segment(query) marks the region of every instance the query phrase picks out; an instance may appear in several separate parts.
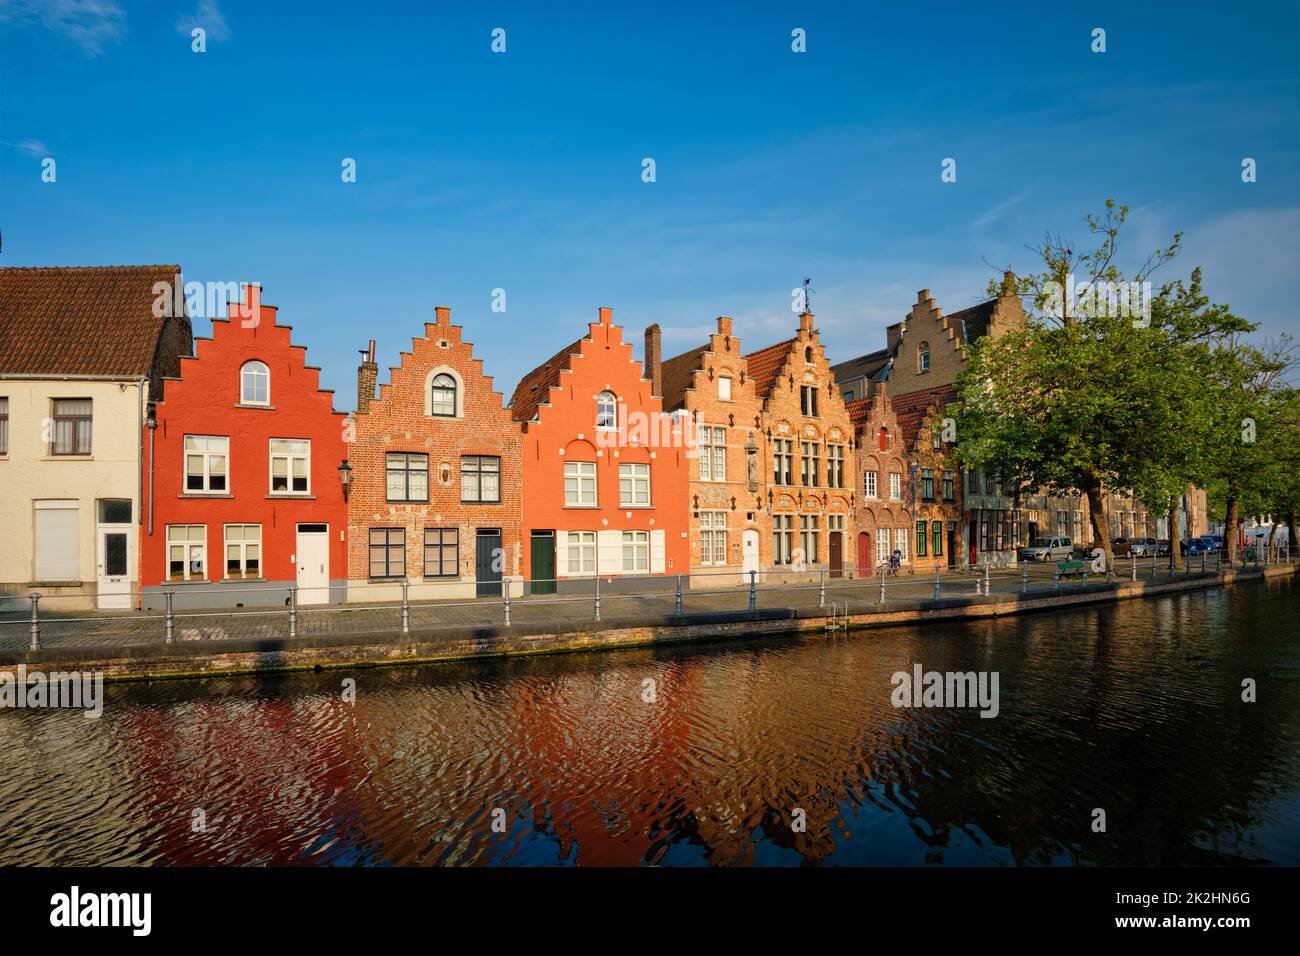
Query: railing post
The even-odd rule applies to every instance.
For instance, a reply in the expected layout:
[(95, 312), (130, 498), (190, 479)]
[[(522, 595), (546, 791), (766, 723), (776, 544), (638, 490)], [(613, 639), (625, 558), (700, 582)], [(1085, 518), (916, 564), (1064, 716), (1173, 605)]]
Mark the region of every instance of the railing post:
[(165, 604), (165, 643), (169, 644), (174, 643), (174, 621), (173, 604), (174, 588), (168, 588), (164, 590)]
[(819, 589), (818, 608), (825, 608), (825, 571), (819, 571)]
[(1082, 584), (1086, 591), (1088, 585), (1088, 581), (1089, 573), (1088, 575), (1089, 562), (1085, 560), (1082, 572)]
[(940, 570), (938, 566), (936, 566), (934, 588), (934, 601), (937, 603), (941, 602), (941, 587)]
[(983, 595), (987, 597), (990, 593), (990, 563), (986, 562), (984, 566), (983, 585)]
[(683, 615), (683, 604), (682, 575), (677, 573), (676, 578), (675, 611), (675, 615), (679, 617)]
[(511, 626), (511, 602), (508, 583), (504, 588), (504, 626)]
[(749, 611), (756, 611), (756, 570), (750, 570), (749, 603)]
[(38, 607), (41, 594), (37, 592), (32, 592), (28, 594), (31, 602), (30, 647), (31, 650), (36, 650), (40, 648), (40, 631)]
[(1027, 594), (1028, 590), (1028, 583), (1029, 575), (1027, 562), (1022, 564), (1022, 573), (1020, 593), (1023, 594)]
[(1137, 580), (1136, 553), (1131, 553), (1131, 580), (1136, 583)]
[(882, 564), (880, 574), (880, 581), (879, 602), (881, 605), (885, 604), (885, 566)]
[(404, 578), (401, 582), (402, 595), (401, 606), (401, 631), (404, 635), (409, 633), (409, 581)]
[(1158, 543), (1156, 549), (1153, 553), (1152, 562), (1152, 569), (1151, 576), (1153, 580), (1156, 578), (1158, 570)]
[(1206, 572), (1207, 568), (1207, 554), (1203, 551), (1201, 555), (1202, 559), (1202, 563), (1201, 571), (1203, 575)]
[(595, 584), (594, 603), (594, 621), (601, 621), (601, 604), (599, 578), (598, 574), (594, 580)]
[(297, 587), (295, 583), (288, 587), (289, 593), (289, 608), (288, 635), (291, 639), (296, 637), (297, 627)]
[(1061, 575), (1059, 564), (1054, 570), (1053, 576), (1054, 590), (1059, 592)]

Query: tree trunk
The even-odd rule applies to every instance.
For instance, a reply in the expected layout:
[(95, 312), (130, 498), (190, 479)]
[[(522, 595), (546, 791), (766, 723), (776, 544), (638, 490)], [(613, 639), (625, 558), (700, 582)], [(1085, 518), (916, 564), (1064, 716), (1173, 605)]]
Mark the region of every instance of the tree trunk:
[(1170, 496), (1168, 523), (1170, 538), (1170, 562), (1172, 567), (1177, 568), (1182, 567), (1182, 559), (1180, 551), (1181, 536), (1178, 521), (1178, 495)]
[(1288, 510), (1286, 514), (1288, 534), (1287, 541), (1288, 555), (1294, 555), (1297, 553), (1297, 539), (1296, 516), (1294, 510)]
[(1089, 516), (1094, 536), (1094, 545), (1103, 549), (1107, 568), (1112, 567), (1112, 545), (1110, 539), (1108, 519), (1105, 508), (1105, 498), (1100, 480), (1093, 475), (1086, 475), (1083, 484), (1083, 488), (1089, 507)]
[(1239, 546), (1238, 542), (1239, 532), (1237, 523), (1238, 519), (1238, 500), (1234, 491), (1230, 488), (1225, 502), (1224, 539), (1227, 561), (1230, 566), (1239, 560)]

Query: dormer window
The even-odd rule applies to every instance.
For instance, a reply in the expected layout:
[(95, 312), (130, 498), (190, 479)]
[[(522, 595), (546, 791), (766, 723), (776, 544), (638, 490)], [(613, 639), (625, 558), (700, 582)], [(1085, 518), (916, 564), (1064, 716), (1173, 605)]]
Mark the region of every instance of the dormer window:
[(269, 405), (269, 367), (261, 361), (251, 361), (244, 364), (241, 369), (240, 400), (242, 404), (259, 405)]
[(923, 342), (918, 346), (917, 361), (917, 368), (919, 373), (927, 373), (930, 369), (930, 354), (928, 342)]
[(457, 408), (457, 382), (450, 374), (442, 373), (434, 376), (431, 385), (431, 415), (441, 417), (455, 417)]
[(613, 393), (608, 391), (603, 391), (597, 397), (597, 411), (595, 425), (597, 429), (608, 430), (615, 430), (617, 426), (617, 400)]
[(805, 347), (805, 362), (809, 364), (813, 363), (813, 349), (810, 347)]

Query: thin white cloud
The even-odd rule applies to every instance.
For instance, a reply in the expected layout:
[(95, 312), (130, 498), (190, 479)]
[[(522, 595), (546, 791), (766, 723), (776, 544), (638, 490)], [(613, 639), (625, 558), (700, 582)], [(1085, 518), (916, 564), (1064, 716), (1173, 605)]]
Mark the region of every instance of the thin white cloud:
[(97, 56), (107, 44), (119, 41), (126, 30), (126, 16), (124, 10), (113, 0), (0, 0), (0, 23), (25, 23), (38, 22), (49, 30), (64, 36), (76, 44), (90, 57)]
[(977, 229), (989, 225), (1001, 217), (1005, 211), (1025, 201), (1029, 194), (1029, 190), (1027, 189), (1017, 195), (991, 207), (974, 220), (971, 227)]
[(176, 28), (182, 35), (191, 36), (194, 28), (203, 28), (209, 40), (224, 41), (230, 38), (231, 32), (222, 12), (216, 0), (201, 0), (196, 11), (177, 20)]
[(33, 139), (27, 139), (17, 143), (0, 142), (0, 145), (14, 149), (34, 157), (43, 158), (50, 155), (50, 150), (43, 142)]

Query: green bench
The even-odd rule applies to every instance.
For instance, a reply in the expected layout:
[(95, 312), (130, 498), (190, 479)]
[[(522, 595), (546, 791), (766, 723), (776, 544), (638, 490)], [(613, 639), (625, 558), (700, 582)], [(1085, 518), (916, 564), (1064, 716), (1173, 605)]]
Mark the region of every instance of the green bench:
[(1057, 567), (1061, 576), (1082, 575), (1089, 562), (1081, 560), (1071, 560), (1057, 563)]

